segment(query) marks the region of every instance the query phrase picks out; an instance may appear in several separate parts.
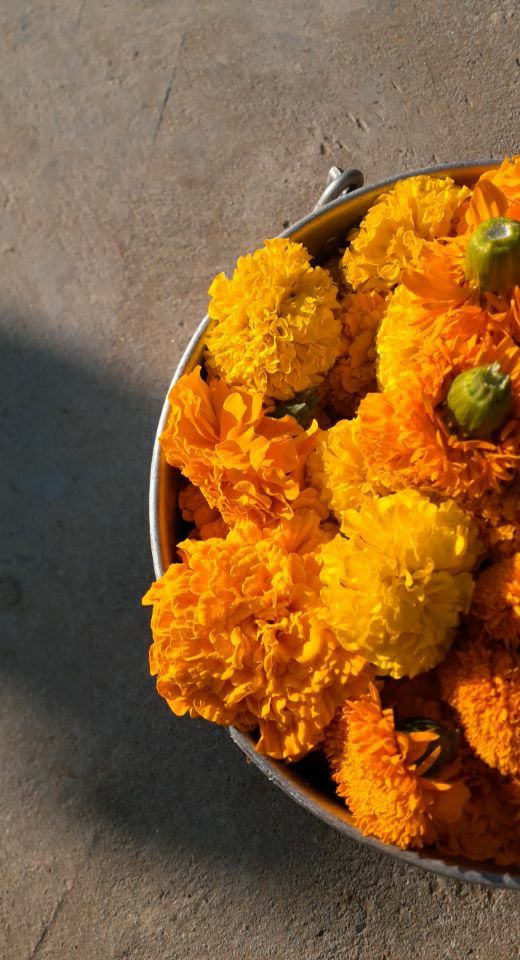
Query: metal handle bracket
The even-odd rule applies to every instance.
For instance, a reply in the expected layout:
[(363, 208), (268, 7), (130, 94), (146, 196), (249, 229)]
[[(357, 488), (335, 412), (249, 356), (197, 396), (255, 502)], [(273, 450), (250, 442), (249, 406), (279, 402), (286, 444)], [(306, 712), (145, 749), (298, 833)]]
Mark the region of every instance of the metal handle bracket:
[(364, 177), (361, 171), (353, 168), (346, 170), (333, 165), (329, 170), (327, 178), (327, 185), (312, 211), (316, 212), (339, 197), (362, 187), (364, 182)]

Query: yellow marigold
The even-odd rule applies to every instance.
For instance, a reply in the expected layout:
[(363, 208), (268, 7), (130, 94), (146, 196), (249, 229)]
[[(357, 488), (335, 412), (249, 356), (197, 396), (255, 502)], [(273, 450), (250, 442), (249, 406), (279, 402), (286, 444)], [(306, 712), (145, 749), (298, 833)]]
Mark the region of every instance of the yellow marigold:
[(309, 456), (307, 463), (307, 475), (309, 483), (316, 489), (322, 502), (335, 513), (340, 522), (343, 512), (352, 507), (357, 507), (373, 495), (372, 488), (367, 481), (362, 457), (359, 447), (359, 424), (357, 420), (341, 420), (333, 426), (319, 433), (316, 448)]
[(518, 820), (520, 813), (520, 797), (515, 798), (509, 784), (505, 783), (498, 775), (478, 759), (466, 751), (462, 761), (462, 772), (465, 784), (469, 792), (469, 798), (464, 805), (461, 818), (454, 824), (444, 824), (437, 835), (436, 848), (441, 854), (454, 857), (463, 857), (476, 861), (494, 861), (503, 866), (520, 864), (520, 834)]
[(352, 293), (347, 295), (342, 302), (342, 310), (341, 314), (342, 328), (340, 355), (327, 376), (324, 386), (325, 402), (338, 414), (344, 417), (353, 415), (360, 398), (371, 389), (375, 389), (375, 337), (385, 309), (385, 299), (380, 293)]
[(306, 433), (291, 416), (277, 419), (265, 415), (262, 406), (262, 397), (240, 388), (231, 388), (219, 379), (207, 383), (200, 377), (200, 368), (196, 368), (191, 374), (183, 376), (169, 393), (171, 413), (160, 441), (168, 463), (179, 468), (202, 492), (210, 507), (218, 509), (226, 522), (231, 523), (240, 518), (253, 520), (261, 525), (293, 514), (293, 502), (299, 497), (304, 486), (304, 466), (308, 453), (314, 446), (313, 427)]
[(301, 512), (298, 516), (264, 532), (248, 521), (240, 521), (224, 540), (186, 541), (180, 545), (184, 562), (171, 565), (163, 577), (151, 587), (142, 603), (153, 606), (150, 670), (157, 678), (157, 688), (176, 715), (190, 714), (224, 725), (233, 724), (245, 731), (259, 726), (260, 738), (256, 749), (271, 756), (295, 760), (316, 745), (340, 704), (351, 691), (364, 691), (371, 673), (362, 657), (347, 656), (324, 619), (320, 596), (319, 568), (315, 552), (326, 538), (315, 512)]
[(512, 556), (490, 566), (477, 579), (470, 615), (481, 625), (490, 639), (500, 641), (514, 649), (520, 647), (520, 551)]
[(465, 187), (459, 187), (449, 178), (436, 178), (422, 175), (400, 181), (370, 208), (359, 228), (350, 234), (351, 242), (343, 257), (343, 267), (347, 282), (356, 290), (389, 290), (399, 282), (402, 272), (411, 264), (417, 261), (425, 241), (448, 234), (458, 208), (470, 191)]
[(337, 536), (323, 547), (321, 553), (322, 598), (328, 610), (329, 620), (340, 641), (348, 651), (359, 653), (376, 666), (378, 672), (396, 677), (413, 676), (431, 668), (444, 657), (450, 645), (461, 614), (468, 611), (473, 590), (473, 580), (470, 573), (478, 556), (478, 539), (470, 518), (452, 500), (436, 505), (412, 489), (396, 494), (365, 502), (361, 508), (344, 512), (342, 529), (346, 536)]
[(338, 312), (337, 289), (326, 269), (311, 266), (311, 257), (303, 245), (287, 239), (280, 238), (266, 241), (264, 248), (239, 259), (232, 278), (219, 274), (210, 287), (209, 316), (213, 322), (206, 337), (208, 351), (207, 362), (228, 384), (243, 385), (269, 397), (285, 400), (319, 383), (338, 355), (340, 344), (340, 322)]
[(504, 775), (518, 776), (520, 772), (520, 652), (507, 649), (482, 637), (462, 644), (458, 649), (451, 651), (450, 655), (439, 668), (442, 692), (445, 699), (457, 712), (468, 742), (477, 755), (492, 767), (496, 768)]
[[(520, 349), (505, 335), (497, 344), (490, 339), (479, 344), (474, 338), (451, 348), (441, 343), (429, 356), (429, 363), (423, 371), (413, 369), (389, 390), (375, 394), (369, 394), (362, 400), (358, 410), (360, 444), (369, 480), (395, 490), (413, 485), (424, 491), (452, 497), (477, 498), (487, 493), (500, 492), (512, 479), (520, 461)], [(465, 370), (497, 362), (512, 379), (513, 408), (510, 416), (497, 433), (487, 440), (461, 438), (447, 423), (444, 406), (450, 384), (456, 375)]]
[(214, 537), (225, 538), (229, 528), (222, 518), (218, 510), (210, 507), (201, 491), (191, 483), (188, 483), (179, 490), (178, 504), (182, 516), (185, 521), (194, 525), (194, 529), (190, 536), (205, 540)]
[(422, 761), (427, 748), (435, 735), (430, 732), (405, 733), (396, 730), (393, 710), (383, 709), (375, 686), (371, 686), (370, 695), (360, 700), (347, 702), (338, 718), (329, 730), (325, 746), (338, 794), (346, 800), (356, 826), (366, 835), (374, 835), (384, 842), (404, 848), (419, 849), (434, 842), (442, 828), (459, 820), (469, 792), (458, 776), (458, 762), (441, 767), (435, 778), (427, 776), (431, 763)]

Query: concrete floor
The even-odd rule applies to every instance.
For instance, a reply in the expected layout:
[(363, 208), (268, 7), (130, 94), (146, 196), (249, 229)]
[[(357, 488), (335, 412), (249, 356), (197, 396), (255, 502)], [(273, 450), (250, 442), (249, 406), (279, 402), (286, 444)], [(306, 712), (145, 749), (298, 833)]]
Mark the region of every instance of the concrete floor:
[(361, 166), (369, 180), (432, 162), (502, 155), (517, 148), (520, 66), (517, 3), (509, 0), (314, 0), (198, 0), (4, 0), (0, 5), (0, 290), (2, 387), (1, 644), (1, 753), (0, 808), (2, 820), (0, 954), (10, 960), (49, 958), (91, 960), (409, 960), (509, 960), (518, 954), (520, 927), (517, 895), (449, 882), (409, 868), (342, 839), (279, 794), (245, 761), (223, 732), (200, 723), (176, 720), (156, 696), (147, 672), (148, 616), (138, 602), (152, 575), (147, 539), (146, 491), (152, 435), (166, 386), (186, 338), (205, 309), (207, 285), (217, 271), (313, 206), (331, 164)]

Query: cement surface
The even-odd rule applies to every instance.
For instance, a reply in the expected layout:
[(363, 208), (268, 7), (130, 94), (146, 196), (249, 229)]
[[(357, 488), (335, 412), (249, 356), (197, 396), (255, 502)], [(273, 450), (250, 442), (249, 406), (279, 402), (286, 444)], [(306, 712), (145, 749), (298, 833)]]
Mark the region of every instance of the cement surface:
[(520, 950), (519, 895), (459, 884), (417, 871), (341, 838), (287, 800), (246, 763), (224, 732), (199, 722), (176, 720), (157, 697), (147, 671), (148, 613), (138, 602), (152, 575), (147, 539), (147, 481), (151, 444), (163, 394), (184, 343), (205, 309), (207, 286), (217, 272), (314, 205), (331, 164), (361, 166), (368, 181), (437, 161), (495, 157), (518, 148), (520, 48), (516, 0), (458, 1), (252, 0), (4, 0), (0, 5), (0, 178), (1, 452), (1, 781), (0, 955), (8, 960), (268, 960), (511, 960)]

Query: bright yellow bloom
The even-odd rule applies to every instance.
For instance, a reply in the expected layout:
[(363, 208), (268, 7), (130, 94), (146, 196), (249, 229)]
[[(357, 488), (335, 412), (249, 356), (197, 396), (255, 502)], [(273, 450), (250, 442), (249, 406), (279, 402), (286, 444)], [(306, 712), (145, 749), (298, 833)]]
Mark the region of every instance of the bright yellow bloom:
[(193, 524), (194, 528), (189, 537), (205, 540), (215, 537), (225, 538), (229, 528), (222, 518), (218, 510), (210, 507), (201, 491), (191, 483), (188, 483), (179, 490), (178, 504), (182, 517), (186, 522)]
[(202, 492), (210, 507), (218, 509), (226, 522), (231, 523), (238, 519), (250, 519), (260, 524), (272, 522), (279, 518), (292, 516), (294, 503), (304, 488), (304, 467), (306, 458), (315, 445), (314, 426), (305, 432), (291, 416), (277, 419), (265, 415), (262, 406), (262, 397), (237, 387), (231, 388), (219, 379), (207, 383), (200, 377), (200, 368), (196, 368), (191, 374), (183, 376), (169, 393), (171, 413), (160, 441), (168, 463), (179, 468)]
[[(520, 462), (520, 349), (505, 335), (497, 344), (490, 339), (479, 344), (474, 338), (451, 347), (441, 343), (431, 352), (423, 369), (412, 369), (386, 392), (367, 395), (361, 402), (358, 412), (360, 424), (359, 441), (368, 477), (371, 482), (394, 490), (415, 486), (425, 492), (473, 500), (487, 493), (500, 492), (512, 480)], [(510, 416), (499, 430), (487, 440), (461, 438), (449, 425), (445, 415), (444, 405), (451, 382), (461, 371), (498, 362), (502, 371), (512, 378), (513, 408)]]
[(324, 387), (325, 401), (336, 413), (343, 417), (349, 417), (354, 414), (360, 399), (370, 390), (376, 388), (375, 373), (375, 337), (385, 310), (385, 299), (380, 293), (350, 293), (343, 299), (341, 313), (342, 331), (340, 355), (327, 376)]
[(336, 287), (326, 269), (311, 266), (310, 255), (302, 244), (280, 238), (266, 241), (264, 248), (239, 259), (233, 277), (229, 280), (223, 272), (217, 276), (209, 290), (211, 299), (208, 310), (212, 323), (206, 337), (208, 366), (215, 371), (230, 385), (241, 385), (272, 398), (285, 400), (319, 383), (338, 355), (340, 348), (340, 323)]
[(468, 516), (453, 501), (445, 501), (437, 506), (412, 489), (397, 494), (365, 502), (359, 510), (349, 510), (343, 516), (343, 531), (348, 539), (339, 535), (323, 546), (321, 553), (322, 598), (328, 610), (329, 620), (340, 641), (348, 651), (359, 653), (376, 666), (378, 673), (394, 677), (413, 676), (431, 668), (444, 657), (450, 645), (461, 614), (468, 612), (473, 590), (473, 580), (470, 573), (478, 557), (479, 549), (476, 529)]
[(520, 835), (518, 818), (520, 814), (520, 796), (515, 796), (513, 784), (507, 784), (492, 770), (478, 759), (466, 751), (462, 759), (462, 775), (470, 796), (464, 805), (461, 818), (455, 824), (443, 824), (438, 834), (436, 848), (441, 854), (456, 857), (463, 857), (476, 861), (492, 860), (501, 865), (520, 864)]
[(341, 420), (333, 426), (319, 433), (316, 448), (309, 456), (307, 463), (307, 475), (309, 482), (317, 491), (321, 500), (334, 512), (340, 522), (343, 512), (353, 507), (359, 507), (365, 500), (373, 495), (372, 488), (367, 481), (362, 457), (359, 447), (359, 424), (357, 420)]
[(470, 614), (484, 630), (490, 640), (500, 641), (516, 650), (520, 645), (520, 551), (509, 557), (488, 567), (478, 578)]
[(491, 640), (482, 638), (468, 641), (458, 649), (451, 651), (450, 655), (439, 668), (443, 697), (457, 712), (464, 730), (467, 741), (476, 754), (490, 766), (498, 769), (502, 775), (520, 776), (520, 651), (509, 650)]
[(180, 547), (184, 562), (171, 565), (163, 577), (150, 588), (142, 603), (154, 606), (152, 618), (153, 643), (150, 652), (150, 671), (157, 676), (157, 689), (177, 716), (187, 713), (221, 724), (261, 730), (257, 750), (277, 758), (297, 759), (321, 741), (324, 730), (349, 692), (363, 692), (372, 674), (361, 657), (347, 655), (326, 623), (320, 598), (319, 568), (315, 552), (326, 538), (315, 512), (301, 512), (298, 516), (264, 532), (250, 522), (240, 520), (225, 540), (185, 541)]
[(417, 262), (425, 241), (448, 235), (458, 208), (470, 192), (467, 187), (459, 187), (449, 178), (436, 178), (422, 175), (400, 181), (372, 206), (358, 228), (350, 234), (351, 242), (344, 255), (342, 262), (346, 280), (355, 290), (376, 290), (387, 291), (398, 283), (403, 272), (410, 265)]
[(385, 842), (404, 848), (421, 848), (434, 842), (441, 830), (458, 821), (469, 794), (459, 775), (459, 766), (457, 762), (441, 767), (436, 777), (428, 777), (429, 763), (422, 761), (426, 750), (435, 735), (430, 732), (405, 733), (396, 730), (392, 709), (383, 710), (377, 690), (373, 685), (367, 698), (346, 703), (339, 717), (329, 730), (325, 746), (338, 794), (346, 800), (356, 825), (366, 835), (373, 835)]

